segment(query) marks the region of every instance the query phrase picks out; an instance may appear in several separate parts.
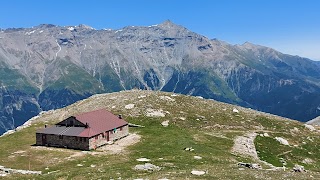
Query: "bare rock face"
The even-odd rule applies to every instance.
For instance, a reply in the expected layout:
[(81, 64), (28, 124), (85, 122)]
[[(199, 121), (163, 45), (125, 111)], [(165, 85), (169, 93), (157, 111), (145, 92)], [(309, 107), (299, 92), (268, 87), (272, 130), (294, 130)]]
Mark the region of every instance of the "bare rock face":
[[(144, 27), (130, 26), (116, 30), (107, 29), (97, 30), (87, 25), (69, 26), (62, 27), (48, 24), (44, 24), (30, 28), (13, 28), (0, 30), (0, 103), (0, 134), (5, 130), (11, 129), (19, 125), (42, 110), (46, 110), (60, 108), (97, 93), (120, 91), (135, 88), (167, 91), (203, 97), (245, 106), (304, 121), (308, 120), (320, 115), (318, 108), (320, 100), (320, 88), (318, 84), (320, 77), (320, 65), (313, 61), (295, 56), (285, 55), (270, 48), (248, 43), (241, 45), (232, 45), (216, 39), (211, 39), (193, 32), (170, 21), (166, 21), (160, 24)], [(162, 97), (166, 101), (175, 101), (170, 97)], [(289, 109), (299, 110), (294, 112)]]
[(232, 152), (249, 157), (250, 157), (254, 159), (259, 159), (258, 157), (254, 143), (254, 140), (257, 135), (257, 133), (248, 133), (243, 136), (237, 136), (234, 141), (234, 145), (232, 149)]

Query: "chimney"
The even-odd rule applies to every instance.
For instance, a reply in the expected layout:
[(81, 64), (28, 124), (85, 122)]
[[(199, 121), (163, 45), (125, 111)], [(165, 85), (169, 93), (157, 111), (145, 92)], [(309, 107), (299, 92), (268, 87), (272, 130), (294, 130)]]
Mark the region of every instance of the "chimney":
[(118, 116), (119, 119), (122, 119), (122, 115), (120, 113)]

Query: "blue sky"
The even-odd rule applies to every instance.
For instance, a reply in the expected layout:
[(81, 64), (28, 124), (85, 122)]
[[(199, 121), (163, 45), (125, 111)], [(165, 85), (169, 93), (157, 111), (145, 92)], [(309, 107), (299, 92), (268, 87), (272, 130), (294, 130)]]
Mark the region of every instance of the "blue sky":
[(320, 60), (320, 1), (316, 0), (85, 0), (2, 0), (0, 8), (0, 28), (19, 27), (29, 27), (41, 24), (71, 25), (86, 24), (98, 29), (105, 28), (118, 29), (128, 25), (141, 26), (146, 26), (160, 23), (168, 19), (193, 31), (211, 38), (217, 38), (232, 44), (241, 44), (247, 41), (257, 44), (268, 46), (285, 53), (307, 57), (316, 60)]

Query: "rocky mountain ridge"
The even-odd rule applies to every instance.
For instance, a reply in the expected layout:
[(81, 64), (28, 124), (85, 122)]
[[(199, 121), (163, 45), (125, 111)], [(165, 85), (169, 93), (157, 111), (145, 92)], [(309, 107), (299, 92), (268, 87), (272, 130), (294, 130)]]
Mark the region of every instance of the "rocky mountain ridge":
[(249, 43), (241, 45), (232, 45), (216, 39), (211, 39), (193, 32), (170, 21), (166, 21), (160, 24), (146, 27), (128, 26), (118, 30), (105, 29), (97, 30), (85, 25), (60, 27), (55, 25), (45, 24), (30, 28), (13, 28), (0, 30), (0, 51), (1, 101), (0, 108), (3, 110), (1, 114), (0, 127), (5, 130), (14, 128), (42, 110), (56, 109), (67, 105), (96, 93), (111, 92), (135, 88), (168, 91), (214, 99), (221, 101), (237, 104), (295, 119), (305, 121), (320, 115), (319, 94), (320, 87), (319, 83), (320, 73), (319, 63), (305, 58), (283, 54), (273, 49)]

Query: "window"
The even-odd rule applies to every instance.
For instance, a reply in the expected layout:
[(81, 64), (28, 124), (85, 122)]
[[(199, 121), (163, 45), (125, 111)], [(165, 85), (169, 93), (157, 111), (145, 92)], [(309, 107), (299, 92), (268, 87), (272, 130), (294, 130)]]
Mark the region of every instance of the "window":
[(122, 131), (123, 127), (120, 127), (120, 131)]
[(59, 135), (59, 139), (63, 139), (63, 136), (61, 135)]
[(75, 137), (75, 141), (78, 141), (78, 137)]
[(98, 136), (95, 136), (95, 139), (98, 139)]
[(102, 138), (104, 138), (105, 137), (103, 132), (102, 134)]

